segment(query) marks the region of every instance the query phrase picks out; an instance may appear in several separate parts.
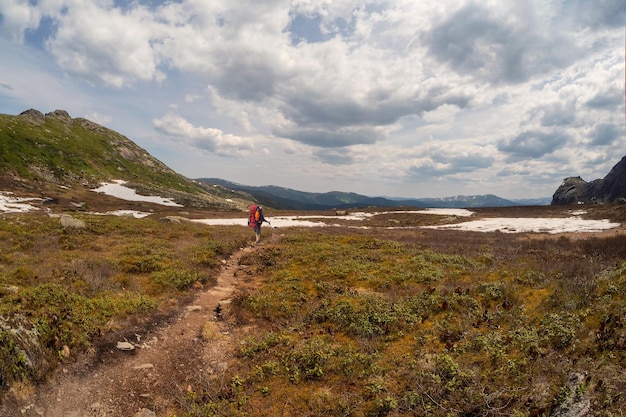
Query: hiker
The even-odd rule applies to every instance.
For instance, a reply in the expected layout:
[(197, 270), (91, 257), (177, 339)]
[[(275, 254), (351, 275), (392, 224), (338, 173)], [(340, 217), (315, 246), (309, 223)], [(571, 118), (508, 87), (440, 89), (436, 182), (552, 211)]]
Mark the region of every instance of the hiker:
[(255, 244), (259, 244), (261, 235), (261, 226), (263, 222), (267, 222), (271, 226), (270, 222), (264, 218), (263, 211), (262, 207), (255, 205), (250, 205), (250, 212), (248, 224), (249, 226), (254, 228), (256, 239)]

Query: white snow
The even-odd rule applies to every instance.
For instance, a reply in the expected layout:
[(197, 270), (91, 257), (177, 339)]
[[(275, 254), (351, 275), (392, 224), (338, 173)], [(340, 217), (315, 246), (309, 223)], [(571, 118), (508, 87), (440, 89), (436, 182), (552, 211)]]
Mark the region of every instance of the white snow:
[(116, 180), (112, 183), (104, 183), (99, 187), (90, 191), (92, 191), (112, 196), (121, 199), (132, 201), (137, 201), (148, 202), (168, 206), (183, 207), (183, 206), (171, 200), (172, 199), (153, 196), (148, 196), (138, 195), (135, 190), (124, 186), (125, 181), (121, 180)]
[[(409, 211), (367, 212), (353, 212), (346, 215), (335, 215), (331, 216), (309, 215), (285, 216), (275, 216), (270, 219), (271, 225), (275, 227), (299, 227), (339, 226), (338, 224), (328, 224), (328, 220), (338, 220), (361, 221), (382, 214), (405, 213), (469, 216), (474, 213), (464, 209), (426, 209), (424, 210)], [(234, 219), (197, 219), (192, 221), (210, 225), (238, 225), (243, 224), (247, 225), (247, 219), (236, 218)]]
[[(278, 216), (268, 219), (273, 227), (310, 227), (327, 226), (327, 224), (320, 222), (315, 222), (301, 219), (296, 216), (292, 217), (286, 216)], [(192, 219), (191, 221), (208, 225), (247, 225), (248, 218), (232, 218), (230, 219)]]
[(149, 216), (151, 213), (137, 211), (131, 210), (117, 210), (113, 211), (110, 211), (102, 213), (98, 212), (89, 212), (89, 214), (96, 215), (103, 215), (124, 216), (131, 216), (135, 218), (143, 218)]
[(486, 232), (521, 233), (526, 232), (551, 233), (550, 234), (572, 232), (576, 233), (593, 232), (598, 232), (611, 229), (620, 226), (620, 223), (612, 223), (605, 219), (601, 220), (587, 220), (576, 217), (569, 217), (567, 218), (485, 218), (461, 223), (444, 225), (430, 226), (422, 226), (425, 228), (455, 230)]
[(0, 192), (0, 212), (7, 213), (26, 212), (31, 211), (38, 210), (38, 208), (24, 202), (30, 201), (41, 200), (40, 198), (27, 198), (13, 197), (11, 192)]
[[(572, 232), (576, 233), (597, 232), (619, 227), (621, 223), (614, 223), (607, 220), (586, 220), (576, 216), (563, 218), (487, 218), (453, 224), (430, 226), (421, 226), (425, 228), (487, 232), (499, 231), (505, 233), (521, 233), (525, 232), (546, 233), (559, 233)], [(272, 226), (277, 227), (305, 227), (338, 226), (337, 224), (328, 223), (328, 220), (334, 220), (338, 219), (360, 221), (380, 214), (401, 213), (432, 214), (447, 216), (468, 217), (474, 214), (472, 211), (464, 209), (425, 209), (427, 210), (368, 213), (362, 212), (355, 212), (348, 215), (326, 216), (278, 216), (269, 218)], [(201, 219), (192, 221), (210, 225), (247, 225), (247, 219), (237, 218), (233, 219)], [(576, 215), (584, 214), (584, 211), (576, 211)]]
[(412, 211), (399, 211), (391, 212), (375, 213), (378, 214), (402, 213), (417, 214), (430, 214), (448, 216), (468, 217), (473, 215), (475, 213), (467, 209), (451, 208), (425, 208), (427, 209)]

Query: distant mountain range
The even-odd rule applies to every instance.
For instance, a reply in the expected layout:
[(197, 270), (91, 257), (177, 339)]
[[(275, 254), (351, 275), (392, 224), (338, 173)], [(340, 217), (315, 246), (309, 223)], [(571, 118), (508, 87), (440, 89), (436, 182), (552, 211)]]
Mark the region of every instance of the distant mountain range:
[(465, 208), (519, 206), (524, 205), (546, 205), (550, 203), (550, 198), (520, 200), (508, 200), (491, 194), (471, 196), (458, 196), (442, 198), (426, 198), (416, 199), (406, 198), (372, 197), (354, 193), (334, 191), (323, 193), (310, 193), (272, 185), (262, 186), (252, 186), (240, 184), (217, 178), (199, 178), (195, 180), (207, 185), (223, 187), (228, 190), (245, 193), (261, 204), (272, 208), (284, 210), (317, 210), (340, 209), (372, 207), (408, 207), (431, 208)]

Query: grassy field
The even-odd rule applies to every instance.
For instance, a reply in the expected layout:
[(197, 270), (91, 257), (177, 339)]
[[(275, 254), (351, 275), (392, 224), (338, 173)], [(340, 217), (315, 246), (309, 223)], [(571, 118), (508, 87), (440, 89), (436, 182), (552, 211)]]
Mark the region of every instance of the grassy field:
[[(236, 358), (225, 373), (211, 378), (199, 374), (193, 388), (177, 399), (182, 416), (381, 416), (418, 415), (445, 416), (545, 416), (571, 393), (564, 387), (575, 372), (587, 376), (574, 390), (591, 401), (592, 415), (620, 416), (626, 408), (626, 237), (622, 234), (560, 236), (381, 228), (363, 229), (331, 227), (310, 229), (290, 228), (268, 231), (274, 238), (240, 260), (256, 272), (254, 288), (238, 293), (234, 301), (234, 323), (253, 329), (237, 346)], [(0, 225), (0, 387), (41, 382), (48, 371), (79, 352), (96, 347), (97, 340), (112, 332), (123, 332), (127, 322), (174, 311), (199, 288), (211, 286), (221, 261), (251, 239), (246, 226), (219, 227), (184, 223), (162, 223), (157, 220), (77, 215), (87, 223), (86, 230), (64, 230), (57, 220), (40, 214), (6, 215)], [(624, 206), (604, 212), (623, 222)]]

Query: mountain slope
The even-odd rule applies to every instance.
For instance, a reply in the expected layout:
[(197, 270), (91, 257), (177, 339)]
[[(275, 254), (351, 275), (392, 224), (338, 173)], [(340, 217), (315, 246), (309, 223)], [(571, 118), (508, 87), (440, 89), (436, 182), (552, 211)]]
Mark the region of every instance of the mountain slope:
[(83, 118), (71, 118), (67, 112), (60, 109), (45, 115), (32, 109), (22, 113), (18, 116), (0, 115), (0, 190), (39, 193), (43, 195), (80, 194), (105, 182), (124, 180), (141, 194), (150, 194), (170, 198), (186, 206), (225, 209), (243, 208), (244, 201), (227, 201), (240, 197), (232, 194), (224, 195), (223, 191), (212, 193), (195, 182), (175, 172), (123, 135)]
[(564, 205), (580, 203), (611, 203), (622, 199), (626, 199), (626, 155), (611, 170), (604, 178), (595, 180), (591, 182), (587, 182), (579, 176), (566, 178), (553, 195), (552, 205)]

